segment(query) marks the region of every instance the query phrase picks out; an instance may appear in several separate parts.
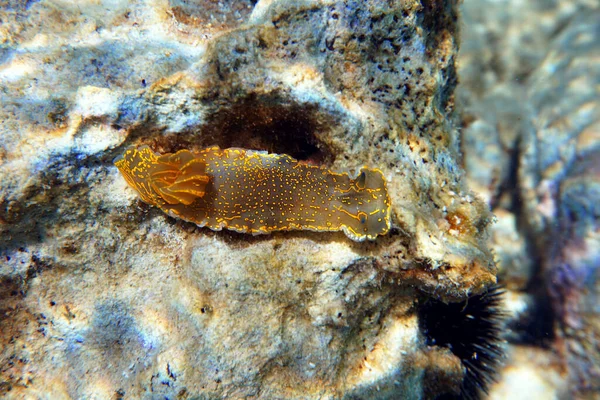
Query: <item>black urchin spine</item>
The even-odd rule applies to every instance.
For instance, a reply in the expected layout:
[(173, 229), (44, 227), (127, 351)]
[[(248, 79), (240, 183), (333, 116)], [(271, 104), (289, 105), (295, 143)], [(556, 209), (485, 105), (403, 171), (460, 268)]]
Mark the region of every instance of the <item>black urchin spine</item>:
[(502, 334), (502, 329), (505, 312), (501, 306), (504, 293), (500, 286), (493, 286), (485, 293), (473, 296), (463, 302), (447, 304), (437, 300), (430, 299), (420, 310), (420, 316), (421, 326), (426, 337), (428, 345), (447, 347), (460, 359), (465, 368), (466, 373), (462, 384), (460, 398), (473, 399), (481, 399), (488, 391), (490, 386), (495, 380), (496, 372), (504, 357)]

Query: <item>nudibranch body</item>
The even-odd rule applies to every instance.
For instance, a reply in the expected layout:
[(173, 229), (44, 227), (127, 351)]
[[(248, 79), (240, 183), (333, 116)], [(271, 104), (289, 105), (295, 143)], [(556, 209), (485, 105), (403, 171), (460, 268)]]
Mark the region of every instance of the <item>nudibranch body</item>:
[(335, 173), (324, 167), (306, 164), (289, 156), (235, 148), (223, 149), (212, 147), (196, 152), (185, 150), (162, 155), (155, 154), (147, 145), (136, 149), (131, 147), (114, 163), (128, 182), (138, 193), (143, 201), (158, 207), (168, 214), (215, 230), (228, 229), (243, 233), (264, 234), (276, 231), (301, 230), (324, 231), (342, 231), (354, 241), (373, 240), (378, 236), (388, 233), (390, 226), (390, 201), (382, 172), (376, 169), (362, 168), (354, 179), (347, 173)]

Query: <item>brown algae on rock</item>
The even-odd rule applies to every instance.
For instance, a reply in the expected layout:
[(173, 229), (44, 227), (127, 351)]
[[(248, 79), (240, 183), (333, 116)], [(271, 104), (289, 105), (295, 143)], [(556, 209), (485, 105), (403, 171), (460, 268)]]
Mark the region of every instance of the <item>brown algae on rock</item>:
[(115, 163), (127, 181), (146, 203), (156, 206), (170, 215), (219, 231), (224, 228), (245, 233), (264, 234), (276, 231), (302, 230), (321, 231), (342, 231), (354, 241), (372, 240), (389, 232), (391, 224), (390, 215), (390, 201), (383, 175), (380, 170), (363, 167), (354, 179), (347, 173), (335, 173), (323, 167), (300, 162), (287, 155), (280, 155), (236, 148), (222, 149), (211, 147), (195, 153), (183, 149), (173, 154), (157, 155), (147, 146), (128, 149)]

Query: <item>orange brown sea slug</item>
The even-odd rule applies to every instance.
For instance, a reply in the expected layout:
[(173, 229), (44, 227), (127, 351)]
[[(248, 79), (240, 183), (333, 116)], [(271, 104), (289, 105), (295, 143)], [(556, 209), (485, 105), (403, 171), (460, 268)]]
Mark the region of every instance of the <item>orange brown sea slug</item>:
[(373, 240), (379, 235), (386, 235), (390, 229), (390, 200), (383, 175), (380, 170), (363, 167), (354, 178), (347, 173), (333, 172), (322, 166), (308, 165), (289, 156), (236, 148), (223, 149), (212, 147), (196, 152), (185, 150), (162, 155), (156, 154), (147, 146), (128, 149), (115, 163), (131, 187), (135, 189), (144, 202), (158, 207), (169, 215), (215, 230), (228, 229), (243, 233), (264, 234), (276, 231), (300, 230), (323, 231), (342, 231), (354, 241)]

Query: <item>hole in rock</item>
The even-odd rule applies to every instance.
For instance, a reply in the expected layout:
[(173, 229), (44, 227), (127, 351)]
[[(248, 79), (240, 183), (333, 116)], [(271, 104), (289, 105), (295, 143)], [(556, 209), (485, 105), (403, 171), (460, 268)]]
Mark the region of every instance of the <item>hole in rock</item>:
[(236, 147), (259, 150), (265, 150), (271, 153), (288, 154), (297, 159), (317, 164), (330, 163), (334, 157), (326, 146), (318, 139), (319, 133), (324, 131), (334, 124), (333, 118), (318, 112), (318, 107), (314, 105), (299, 104), (273, 97), (269, 98), (259, 98), (251, 96), (224, 109), (211, 116), (202, 128), (199, 137), (200, 143), (194, 143), (198, 148), (217, 144), (220, 148)]

